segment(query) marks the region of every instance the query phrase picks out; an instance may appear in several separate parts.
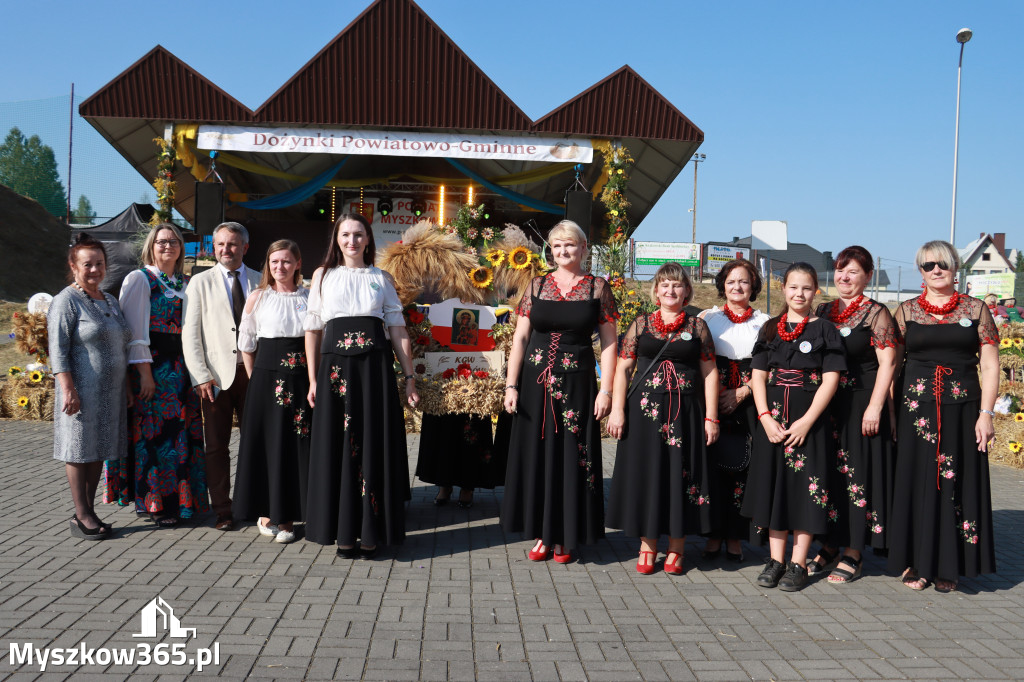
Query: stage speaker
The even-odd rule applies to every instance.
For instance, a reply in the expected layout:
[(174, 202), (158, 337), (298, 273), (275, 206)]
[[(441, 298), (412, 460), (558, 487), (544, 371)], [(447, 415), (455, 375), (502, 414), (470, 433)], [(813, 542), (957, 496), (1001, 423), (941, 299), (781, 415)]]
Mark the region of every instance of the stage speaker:
[(593, 235), (592, 216), (592, 210), (593, 198), (591, 193), (587, 191), (570, 190), (565, 192), (565, 219), (570, 220), (577, 223), (588, 237), (589, 241)]
[(197, 182), (195, 184), (195, 208), (194, 217), (196, 232), (201, 235), (210, 235), (217, 226), (224, 221), (224, 185), (219, 182)]

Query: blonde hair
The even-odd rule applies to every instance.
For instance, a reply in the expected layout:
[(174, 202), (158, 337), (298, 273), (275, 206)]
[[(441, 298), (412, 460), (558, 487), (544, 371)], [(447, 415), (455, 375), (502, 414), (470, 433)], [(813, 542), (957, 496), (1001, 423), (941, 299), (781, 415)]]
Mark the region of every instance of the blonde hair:
[(301, 265), (301, 253), (297, 243), (288, 239), (280, 239), (270, 244), (267, 251), (262, 270), (262, 275), (258, 288), (263, 289), (268, 288), (275, 280), (273, 275), (270, 270), (270, 265), (269, 260), (272, 254), (278, 251), (287, 250), (295, 257), (297, 266), (293, 278), (295, 286), (301, 287), (303, 283), (303, 277), (299, 265)]
[(679, 264), (675, 262), (667, 262), (662, 265), (655, 274), (650, 286), (650, 296), (652, 300), (656, 305), (660, 305), (657, 295), (657, 289), (660, 283), (664, 281), (675, 281), (682, 282), (687, 288), (688, 292), (686, 297), (683, 302), (684, 307), (689, 303), (693, 295), (693, 289), (691, 281), (684, 268)]
[(156, 266), (154, 255), (155, 242), (160, 231), (167, 230), (172, 231), (179, 243), (179, 254), (174, 265), (174, 273), (179, 274), (183, 273), (184, 253), (185, 253), (183, 236), (178, 227), (171, 223), (165, 222), (154, 226), (143, 242), (141, 253), (141, 259), (144, 265)]
[(549, 242), (559, 239), (569, 240), (574, 242), (583, 248), (585, 253), (587, 249), (587, 238), (585, 233), (582, 229), (576, 222), (569, 220), (562, 220), (551, 229), (548, 235)]
[(916, 254), (915, 261), (916, 267), (920, 270), (930, 253), (937, 260), (945, 262), (954, 273), (960, 270), (961, 262), (958, 252), (949, 242), (942, 240), (934, 240), (926, 243), (919, 248)]

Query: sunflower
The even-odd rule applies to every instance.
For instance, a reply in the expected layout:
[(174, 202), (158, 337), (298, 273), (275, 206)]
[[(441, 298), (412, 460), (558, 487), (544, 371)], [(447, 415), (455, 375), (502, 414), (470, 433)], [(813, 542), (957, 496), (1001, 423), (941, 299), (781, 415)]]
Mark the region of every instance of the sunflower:
[(1013, 344), (1013, 340), (1009, 338), (1002, 338), (1000, 341), (1000, 348), (1008, 348)]
[(500, 249), (491, 249), (486, 253), (485, 258), (491, 265), (492, 267), (496, 267), (502, 264), (505, 259), (505, 252)]
[(23, 372), (22, 368), (17, 366), (11, 366), (8, 371), (8, 376), (15, 376)]
[(1010, 441), (1009, 444), (1010, 451), (1016, 454), (1020, 452), (1022, 448), (1022, 443), (1014, 441)]
[(27, 409), (29, 405), (29, 398), (24, 396), (19, 397), (17, 402), (18, 406), (22, 407)]
[(489, 267), (481, 266), (468, 271), (472, 284), (479, 289), (484, 289), (489, 287), (493, 281), (493, 272)]
[(1014, 421), (1017, 422), (1024, 422), (1024, 412), (1018, 412), (1014, 414)]
[(1024, 349), (1024, 338), (1015, 338), (1012, 342), (1014, 346), (1018, 349)]
[(511, 250), (508, 254), (508, 261), (510, 266), (518, 271), (529, 267), (533, 254), (529, 249), (523, 246), (519, 246)]
[(44, 376), (42, 372), (38, 370), (33, 370), (29, 375), (30, 381), (33, 383), (40, 383)]

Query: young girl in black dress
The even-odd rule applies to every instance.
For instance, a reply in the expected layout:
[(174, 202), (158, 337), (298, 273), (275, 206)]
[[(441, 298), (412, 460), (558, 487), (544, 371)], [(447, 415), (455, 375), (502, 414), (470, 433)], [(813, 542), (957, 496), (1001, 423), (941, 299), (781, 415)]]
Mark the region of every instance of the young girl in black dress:
[[(758, 527), (768, 529), (771, 557), (757, 580), (760, 587), (779, 587), (785, 591), (798, 591), (808, 583), (807, 554), (814, 534), (825, 534), (838, 519), (838, 510), (827, 487), (835, 456), (824, 413), (838, 386), (839, 375), (846, 367), (841, 337), (830, 322), (810, 315), (818, 281), (816, 271), (808, 263), (793, 263), (782, 277), (786, 304), (781, 315), (768, 321), (762, 329), (753, 352), (751, 386), (761, 428), (756, 431), (742, 512)], [(792, 556), (788, 566), (784, 563), (787, 536), (792, 530), (794, 538)]]

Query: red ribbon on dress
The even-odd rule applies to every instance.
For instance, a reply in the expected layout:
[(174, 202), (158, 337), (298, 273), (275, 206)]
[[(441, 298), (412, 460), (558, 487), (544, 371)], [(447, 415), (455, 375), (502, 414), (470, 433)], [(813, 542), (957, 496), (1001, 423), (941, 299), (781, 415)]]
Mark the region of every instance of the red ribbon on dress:
[(789, 424), (789, 400), (791, 388), (799, 388), (803, 386), (803, 370), (775, 368), (775, 385), (784, 387), (784, 403), (782, 416), (783, 422), (788, 428)]
[[(652, 379), (660, 375), (665, 384), (665, 388), (668, 393), (669, 400), (668, 405), (668, 417), (664, 424), (666, 432), (671, 423), (677, 418), (681, 409), (681, 383), (672, 360), (663, 360), (653, 374)], [(676, 394), (676, 407), (675, 414), (672, 416), (673, 392)]]
[(941, 397), (943, 389), (943, 376), (952, 375), (953, 369), (941, 365), (937, 365), (935, 371), (933, 379), (933, 394), (935, 398), (937, 429), (936, 464), (937, 468), (936, 473), (936, 488), (940, 489), (941, 478), (940, 474), (941, 470), (940, 454), (941, 442)]
[(545, 368), (538, 377), (537, 383), (541, 385), (544, 397), (544, 406), (542, 410), (542, 439), (544, 436), (546, 421), (546, 413), (549, 405), (552, 412), (555, 431), (557, 433), (558, 420), (556, 415), (553, 401), (548, 398), (551, 391), (551, 386), (555, 380), (553, 369), (555, 362), (558, 348), (562, 334), (554, 331), (551, 335), (548, 352), (548, 362)]
[(728, 359), (728, 364), (729, 366), (726, 381), (726, 387), (730, 389), (736, 389), (743, 385), (742, 376), (740, 369), (740, 363), (738, 360)]

